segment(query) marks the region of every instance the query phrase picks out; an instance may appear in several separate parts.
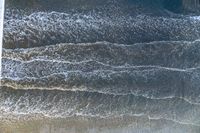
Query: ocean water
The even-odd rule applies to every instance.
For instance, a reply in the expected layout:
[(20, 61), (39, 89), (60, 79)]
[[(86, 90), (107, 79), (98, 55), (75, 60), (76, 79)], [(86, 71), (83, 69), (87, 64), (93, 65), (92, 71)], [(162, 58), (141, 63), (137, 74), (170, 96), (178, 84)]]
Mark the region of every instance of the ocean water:
[(199, 5), (198, 1), (164, 0), (54, 0), (6, 0), (5, 8), (3, 36), (2, 65), (2, 72), (0, 94), (0, 132), (5, 133), (100, 133), (200, 133), (200, 125), (200, 32)]

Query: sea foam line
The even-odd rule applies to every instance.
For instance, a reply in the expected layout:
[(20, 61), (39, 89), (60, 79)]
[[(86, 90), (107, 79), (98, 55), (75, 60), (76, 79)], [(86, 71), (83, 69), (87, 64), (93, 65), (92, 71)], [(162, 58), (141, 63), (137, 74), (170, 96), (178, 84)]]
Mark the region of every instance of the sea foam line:
[(143, 68), (148, 70), (148, 68), (151, 69), (161, 69), (173, 71), (187, 72), (191, 70), (199, 69), (200, 67), (198, 67), (183, 69), (170, 67), (166, 67), (157, 65), (134, 65), (132, 66), (128, 64), (126, 65), (119, 65), (121, 66), (113, 65), (105, 64), (105, 63), (95, 60), (92, 59), (80, 61), (79, 62), (73, 61), (75, 62), (69, 61), (65, 61), (53, 59), (52, 60), (50, 59), (32, 59), (27, 61), (23, 61), (19, 59), (15, 59), (6, 57), (1, 58), (3, 59), (7, 59), (19, 62), (23, 64), (27, 64), (32, 63), (36, 61), (46, 62), (59, 63), (75, 65), (79, 65), (80, 64), (94, 62), (100, 65), (107, 66), (105, 67), (118, 68), (122, 68), (126, 69), (133, 68)]
[(0, 0), (0, 78), (2, 75), (2, 69), (1, 71), (2, 67), (1, 68), (2, 64), (2, 59), (1, 61), (2, 55), (2, 48), (3, 44), (2, 46), (3, 40), (3, 27), (4, 13), (4, 5), (5, 1), (4, 0)]
[(199, 106), (200, 106), (200, 103), (194, 102), (185, 97), (172, 96), (156, 97), (148, 96), (145, 94), (138, 94), (131, 91), (130, 93), (115, 93), (107, 91), (95, 90), (88, 90), (88, 88), (84, 86), (78, 87), (71, 87), (70, 89), (59, 87), (20, 87), (20, 89), (15, 86), (7, 84), (0, 86), (0, 88), (3, 87), (4, 87), (15, 90), (34, 91), (32, 90), (41, 91), (55, 91), (72, 92), (80, 92), (95, 93), (104, 95), (117, 96), (127, 96), (132, 95), (136, 97), (139, 97), (152, 100), (165, 100), (178, 99), (182, 100), (187, 103), (192, 105)]

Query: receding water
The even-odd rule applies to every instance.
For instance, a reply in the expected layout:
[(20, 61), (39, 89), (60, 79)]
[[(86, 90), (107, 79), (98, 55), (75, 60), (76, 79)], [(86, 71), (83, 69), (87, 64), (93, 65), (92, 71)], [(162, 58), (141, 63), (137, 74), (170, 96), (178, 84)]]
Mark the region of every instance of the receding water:
[(198, 132), (200, 129), (200, 127), (195, 125), (191, 125), (178, 123), (175, 123), (169, 120), (169, 121), (158, 119), (147, 119), (146, 117), (140, 116), (135, 116), (137, 117), (109, 118), (84, 118), (76, 117), (64, 119), (47, 119), (43, 118), (28, 120), (31, 117), (27, 117), (26, 120), (18, 120), (14, 121), (12, 117), (12, 122), (7, 119), (7, 121), (3, 121), (5, 122), (0, 125), (0, 131), (2, 132), (15, 133), (28, 133), (26, 132), (35, 133), (89, 133), (119, 133), (123, 132), (140, 133), (157, 133), (174, 132), (179, 133)]

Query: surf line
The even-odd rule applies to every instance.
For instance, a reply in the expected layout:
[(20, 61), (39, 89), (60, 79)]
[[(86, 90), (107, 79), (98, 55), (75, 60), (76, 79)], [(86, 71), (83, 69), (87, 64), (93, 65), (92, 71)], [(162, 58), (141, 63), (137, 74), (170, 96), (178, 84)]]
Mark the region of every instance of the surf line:
[(2, 73), (2, 53), (3, 39), (3, 27), (4, 13), (5, 0), (0, 0), (0, 79), (1, 81)]

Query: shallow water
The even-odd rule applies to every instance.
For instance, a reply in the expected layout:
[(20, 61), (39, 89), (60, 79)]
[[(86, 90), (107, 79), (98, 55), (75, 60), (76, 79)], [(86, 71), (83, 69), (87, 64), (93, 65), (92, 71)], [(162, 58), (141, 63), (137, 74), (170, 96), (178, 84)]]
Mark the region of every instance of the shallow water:
[(174, 3), (168, 3), (167, 0), (158, 0), (154, 1), (148, 0), (112, 0), (94, 1), (88, 0), (62, 1), (56, 2), (51, 0), (45, 1), (28, 1), (19, 0), (17, 3), (11, 0), (7, 0), (5, 13), (2, 61), (2, 71), (0, 95), (0, 132), (11, 133), (67, 133), (92, 132), (115, 133), (119, 132), (144, 133), (166, 133), (170, 132), (181, 133), (198, 133), (200, 130), (200, 93), (199, 89), (200, 83), (200, 41), (198, 40), (200, 35), (200, 23), (198, 5), (195, 5), (195, 9), (191, 10), (177, 2), (175, 7), (171, 8)]
[(178, 123), (174, 123), (171, 121), (147, 119), (146, 117), (140, 116), (141, 117), (137, 116), (138, 117), (134, 117), (112, 118), (111, 119), (107, 118), (102, 119), (100, 118), (80, 118), (74, 117), (76, 118), (60, 119), (51, 119), (33, 120), (19, 121), (14, 123), (6, 122), (0, 125), (0, 130), (1, 132), (12, 133), (28, 133), (26, 132), (35, 133), (53, 133), (57, 132), (62, 133), (112, 133), (119, 133), (123, 132), (132, 133), (159, 133), (174, 132), (179, 133), (198, 132), (200, 128), (199, 126), (194, 125), (190, 125)]

